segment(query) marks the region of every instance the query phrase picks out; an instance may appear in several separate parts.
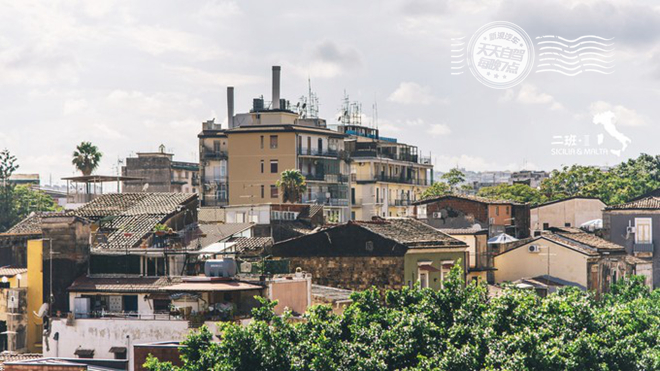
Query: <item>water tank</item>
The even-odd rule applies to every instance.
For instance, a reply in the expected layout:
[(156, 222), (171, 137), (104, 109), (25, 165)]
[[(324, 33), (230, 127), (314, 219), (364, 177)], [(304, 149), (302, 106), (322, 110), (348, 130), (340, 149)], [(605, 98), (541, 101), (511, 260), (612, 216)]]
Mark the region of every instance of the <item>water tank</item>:
[(209, 260), (205, 262), (204, 272), (207, 277), (232, 277), (236, 275), (237, 270), (237, 266), (235, 260), (231, 258), (222, 258), (224, 259)]

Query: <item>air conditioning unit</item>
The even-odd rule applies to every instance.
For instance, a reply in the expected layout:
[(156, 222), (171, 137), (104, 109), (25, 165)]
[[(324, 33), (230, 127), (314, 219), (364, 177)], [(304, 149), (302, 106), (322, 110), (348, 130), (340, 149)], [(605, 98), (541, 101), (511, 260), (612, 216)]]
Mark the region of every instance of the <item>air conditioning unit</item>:
[(528, 248), (528, 252), (533, 253), (539, 253), (540, 251), (540, 246), (536, 245), (530, 245)]
[(635, 233), (635, 227), (633, 226), (630, 226), (626, 227), (626, 233), (630, 234), (631, 233)]
[(441, 212), (433, 212), (433, 218), (440, 218), (442, 217)]

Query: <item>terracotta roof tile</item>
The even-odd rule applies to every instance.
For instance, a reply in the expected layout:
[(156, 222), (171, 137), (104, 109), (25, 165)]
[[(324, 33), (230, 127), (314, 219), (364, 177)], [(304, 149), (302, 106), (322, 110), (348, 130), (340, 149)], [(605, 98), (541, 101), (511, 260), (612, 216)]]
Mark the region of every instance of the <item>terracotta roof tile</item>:
[(647, 197), (636, 200), (626, 203), (618, 205), (608, 206), (605, 210), (660, 210), (660, 197), (654, 196)]
[(447, 234), (424, 223), (414, 219), (408, 218), (389, 218), (370, 221), (358, 221), (352, 222), (372, 232), (393, 240), (410, 248), (419, 248), (435, 246), (451, 246), (462, 247), (466, 245), (465, 243), (452, 237)]
[(71, 286), (69, 286), (68, 291), (79, 292), (110, 292), (135, 293), (156, 292), (161, 291), (161, 288), (174, 284), (182, 283), (181, 277), (99, 277), (81, 276), (75, 280)]

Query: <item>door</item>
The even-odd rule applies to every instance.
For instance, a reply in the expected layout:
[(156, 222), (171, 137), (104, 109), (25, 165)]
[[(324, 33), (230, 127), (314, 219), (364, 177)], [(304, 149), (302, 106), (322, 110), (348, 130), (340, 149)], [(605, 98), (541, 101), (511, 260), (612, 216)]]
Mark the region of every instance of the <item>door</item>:
[(114, 296), (109, 296), (108, 308), (109, 312), (114, 313), (121, 313), (122, 311), (122, 297), (120, 296), (112, 295)]
[(138, 311), (138, 304), (137, 295), (124, 295), (123, 298), (123, 311), (126, 313), (137, 313)]

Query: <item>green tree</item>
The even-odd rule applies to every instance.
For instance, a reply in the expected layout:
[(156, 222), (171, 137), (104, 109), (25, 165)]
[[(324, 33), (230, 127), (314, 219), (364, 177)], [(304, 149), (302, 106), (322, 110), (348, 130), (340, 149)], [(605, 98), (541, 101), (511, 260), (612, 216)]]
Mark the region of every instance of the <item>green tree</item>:
[(53, 198), (44, 192), (26, 185), (19, 185), (14, 188), (13, 195), (14, 207), (18, 220), (21, 220), (33, 212), (52, 212), (61, 210), (61, 208), (53, 199)]
[(15, 186), (10, 180), (11, 175), (19, 168), (16, 157), (10, 153), (6, 148), (0, 152), (0, 185), (2, 188), (0, 191), (0, 232), (4, 232), (16, 223), (18, 216), (15, 209), (13, 194)]
[(99, 166), (102, 154), (97, 147), (90, 142), (81, 142), (73, 153), (72, 163), (83, 175), (88, 176), (92, 174)]
[(448, 172), (442, 175), (441, 179), (446, 181), (449, 185), (452, 190), (459, 184), (464, 182), (465, 180), (465, 175), (457, 168), (453, 168)]
[(525, 184), (501, 184), (494, 186), (481, 188), (476, 195), (494, 200), (510, 200), (522, 203), (529, 203), (533, 205), (536, 205), (544, 202), (545, 198), (540, 191)]
[(421, 198), (424, 199), (442, 196), (446, 195), (451, 193), (451, 190), (448, 184), (443, 182), (436, 182), (422, 193)]
[(307, 189), (306, 179), (298, 169), (291, 169), (289, 170), (284, 170), (281, 174), (281, 178), (276, 182), (276, 186), (281, 189), (283, 197), (283, 202), (287, 202), (294, 203), (302, 201), (302, 196)]

